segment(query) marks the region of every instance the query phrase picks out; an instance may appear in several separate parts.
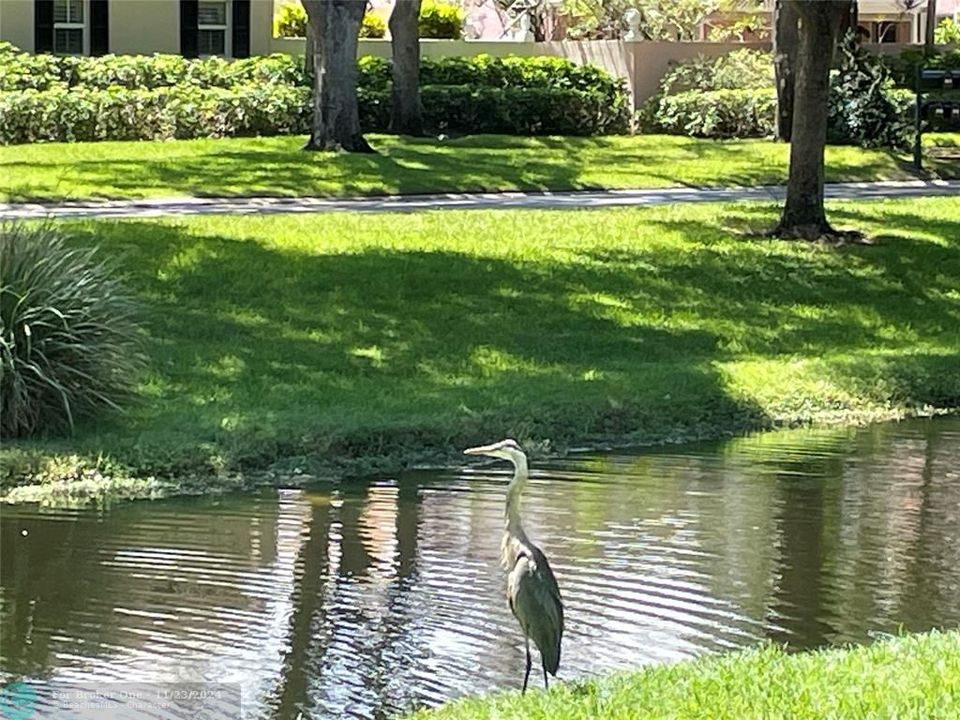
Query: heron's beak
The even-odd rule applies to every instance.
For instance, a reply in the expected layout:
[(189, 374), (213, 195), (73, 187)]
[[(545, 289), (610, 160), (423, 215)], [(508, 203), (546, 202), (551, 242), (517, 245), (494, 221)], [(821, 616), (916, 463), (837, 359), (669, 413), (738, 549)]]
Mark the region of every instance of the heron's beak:
[(466, 449), (462, 452), (467, 455), (488, 455), (494, 450), (495, 444), (484, 446), (480, 446)]

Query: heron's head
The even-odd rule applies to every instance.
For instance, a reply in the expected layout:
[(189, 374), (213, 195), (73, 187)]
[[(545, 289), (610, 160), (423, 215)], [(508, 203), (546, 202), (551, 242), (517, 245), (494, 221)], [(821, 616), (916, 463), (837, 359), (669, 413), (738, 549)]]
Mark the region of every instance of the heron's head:
[(464, 450), (464, 454), (471, 455), (482, 455), (511, 461), (516, 465), (526, 460), (526, 456), (516, 441), (510, 439), (506, 439), (499, 442), (488, 445), (475, 447)]

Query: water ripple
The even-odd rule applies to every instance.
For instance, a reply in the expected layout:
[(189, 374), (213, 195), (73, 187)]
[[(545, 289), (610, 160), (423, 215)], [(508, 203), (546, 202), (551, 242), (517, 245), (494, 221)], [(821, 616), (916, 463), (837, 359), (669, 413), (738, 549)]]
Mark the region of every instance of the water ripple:
[[(10, 508), (0, 518), (0, 676), (34, 681), (45, 709), (52, 709), (51, 688), (64, 683), (212, 681), (240, 683), (250, 717), (385, 717), (466, 694), (520, 686), (524, 668), (523, 638), (507, 606), (499, 552), (504, 490), (511, 474), (498, 464), (336, 486), (120, 506), (108, 512)], [(586, 677), (614, 668), (677, 660), (772, 639), (800, 649), (835, 642), (864, 642), (883, 632), (960, 624), (960, 548), (954, 538), (960, 515), (960, 420), (951, 418), (854, 429), (800, 430), (642, 452), (584, 455), (536, 465), (523, 502), (527, 531), (547, 552), (562, 589), (567, 621), (560, 678)]]

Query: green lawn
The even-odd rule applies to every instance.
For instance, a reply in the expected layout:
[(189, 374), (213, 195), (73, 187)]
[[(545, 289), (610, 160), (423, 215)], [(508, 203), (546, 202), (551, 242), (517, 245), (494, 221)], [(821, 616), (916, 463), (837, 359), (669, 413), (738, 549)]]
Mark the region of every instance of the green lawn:
[(772, 226), (777, 209), (766, 204), (706, 205), (588, 211), (477, 211), (412, 214), (228, 217), (87, 222), (70, 225), (81, 243), (97, 243), (120, 264), (144, 302), (152, 362), (139, 403), (126, 417), (82, 425), (73, 439), (11, 444), (1, 449), (2, 485), (25, 483), (29, 475), (77, 477), (77, 468), (96, 468), (114, 475), (198, 476), (201, 487), (216, 473), (260, 469), (325, 471), (395, 469), (404, 461), (452, 460), (461, 446), (507, 435), (557, 446), (608, 439), (645, 442), (715, 434), (782, 421), (862, 420), (930, 406), (957, 408), (960, 399), (960, 198), (834, 203), (829, 212), (838, 224), (871, 232), (875, 245), (834, 248), (741, 235)]
[[(317, 154), (302, 152), (303, 137), (248, 138), (192, 141), (43, 144), (0, 147), (0, 201), (197, 196), (349, 196), (375, 194), (515, 190), (563, 190), (589, 188), (635, 188), (677, 186), (739, 186), (783, 183), (789, 147), (764, 140), (716, 141), (670, 136), (643, 135), (632, 137), (579, 138), (575, 137), (529, 138), (498, 136), (472, 136), (448, 141), (399, 139), (392, 136), (370, 136), (380, 155)], [(827, 154), (828, 181), (860, 181), (913, 177), (905, 158), (886, 151), (870, 151), (847, 147), (830, 147)], [(960, 163), (931, 160), (928, 164), (942, 175), (960, 176)], [(947, 145), (956, 135), (930, 135), (927, 142)]]
[(412, 716), (421, 720), (668, 720), (950, 720), (960, 717), (960, 632), (953, 631), (894, 638), (865, 647), (788, 655), (771, 646), (746, 652), (719, 656), (583, 682), (556, 684), (549, 693), (533, 692), (524, 697), (515, 692), (457, 701), (434, 711), (424, 711)]

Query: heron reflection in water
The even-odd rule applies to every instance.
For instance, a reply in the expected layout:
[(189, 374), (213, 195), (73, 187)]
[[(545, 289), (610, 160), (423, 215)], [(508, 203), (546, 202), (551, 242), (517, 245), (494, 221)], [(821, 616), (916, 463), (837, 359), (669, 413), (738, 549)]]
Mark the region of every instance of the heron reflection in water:
[(520, 509), (521, 494), (528, 478), (528, 468), (526, 455), (514, 440), (507, 439), (494, 444), (466, 449), (464, 453), (470, 455), (482, 455), (510, 461), (514, 467), (514, 476), (507, 488), (506, 507), (506, 524), (501, 547), (501, 560), (508, 573), (507, 593), (510, 607), (524, 634), (526, 647), (526, 669), (523, 686), (525, 694), (531, 669), (530, 639), (540, 651), (545, 688), (549, 687), (547, 674), (556, 675), (559, 666), (564, 622), (563, 607), (557, 582), (544, 553), (530, 541), (521, 524)]

